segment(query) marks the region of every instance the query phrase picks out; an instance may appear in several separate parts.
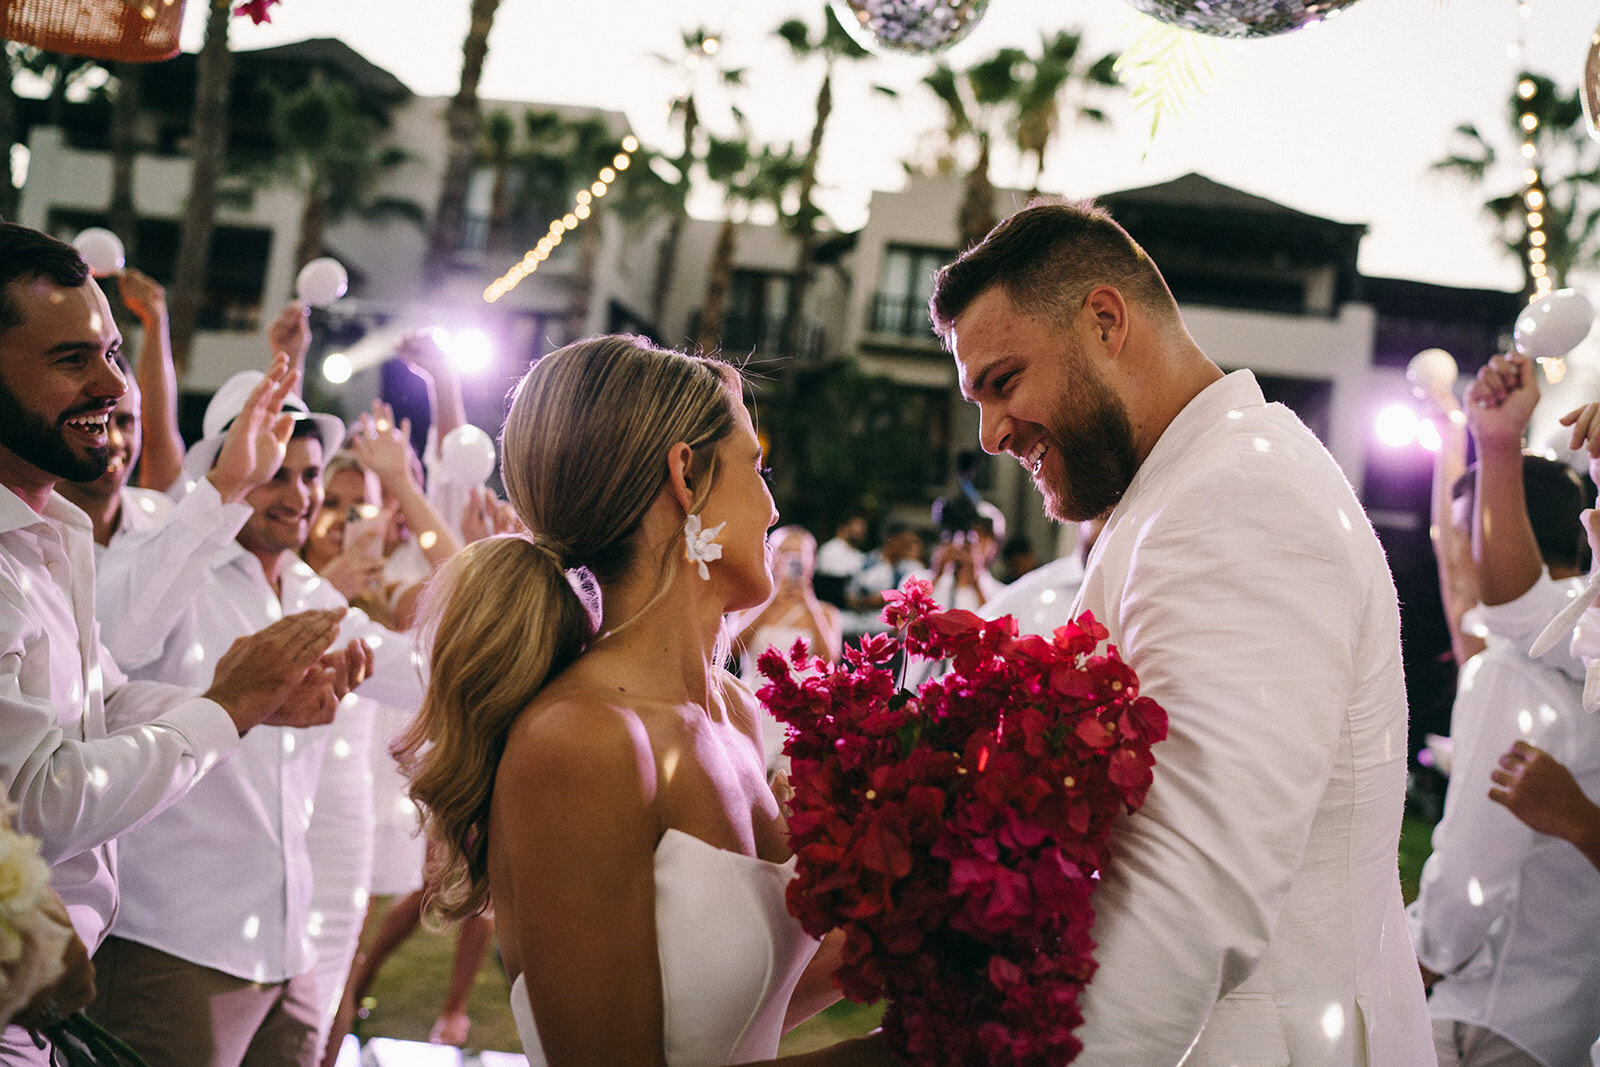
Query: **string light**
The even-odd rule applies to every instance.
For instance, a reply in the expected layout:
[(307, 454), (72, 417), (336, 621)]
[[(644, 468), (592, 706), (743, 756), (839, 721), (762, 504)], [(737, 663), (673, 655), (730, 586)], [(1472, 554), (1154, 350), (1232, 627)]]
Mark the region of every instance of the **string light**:
[[(592, 202), (606, 194), (611, 183), (617, 179), (618, 172), (628, 169), (632, 156), (641, 146), (636, 137), (630, 134), (623, 138), (620, 152), (598, 172), (597, 179), (586, 189), (581, 189), (574, 195), (572, 207), (562, 215), (552, 220), (545, 235), (517, 262), (502, 275), (484, 289), (483, 300), (494, 303), (536, 271), (563, 239), (564, 235), (574, 230), (593, 213)], [(714, 53), (718, 44), (711, 37), (706, 54)]]
[[(1525, 163), (1523, 178), (1527, 230), (1524, 256), (1528, 275), (1534, 282), (1534, 300), (1546, 296), (1554, 289), (1553, 280), (1546, 264), (1549, 238), (1545, 230), (1547, 197), (1544, 190), (1536, 137), (1540, 122), (1534, 107), (1534, 99), (1538, 94), (1538, 84), (1531, 78), (1524, 76), (1517, 82), (1516, 95), (1520, 103), (1518, 125), (1522, 132), (1521, 155)], [(1513, 58), (1521, 60), (1533, 11), (1532, 0), (1521, 0), (1517, 7), (1518, 20), (1517, 37), (1508, 50)], [(1546, 365), (1546, 375), (1550, 376), (1550, 367)]]

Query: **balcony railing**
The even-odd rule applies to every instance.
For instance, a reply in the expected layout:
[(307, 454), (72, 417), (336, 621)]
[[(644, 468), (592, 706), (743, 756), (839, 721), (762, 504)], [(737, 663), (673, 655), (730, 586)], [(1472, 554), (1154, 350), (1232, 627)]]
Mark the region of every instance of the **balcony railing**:
[(873, 334), (932, 343), (936, 341), (928, 316), (926, 299), (899, 293), (878, 292), (874, 296), (869, 330)]

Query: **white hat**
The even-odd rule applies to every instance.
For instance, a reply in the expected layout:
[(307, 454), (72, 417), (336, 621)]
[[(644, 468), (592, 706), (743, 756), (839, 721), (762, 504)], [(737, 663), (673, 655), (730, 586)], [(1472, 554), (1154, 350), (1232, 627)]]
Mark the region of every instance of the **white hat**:
[[(229, 427), (242, 410), (249, 395), (266, 374), (258, 370), (248, 370), (233, 375), (218, 389), (207, 406), (203, 420), (203, 436), (186, 451), (179, 483), (190, 485), (206, 475), (215, 462)], [(331, 456), (343, 442), (346, 432), (344, 424), (338, 417), (328, 414), (310, 412), (299, 395), (288, 394), (282, 408), (296, 420), (310, 420), (321, 443), (325, 457)]]

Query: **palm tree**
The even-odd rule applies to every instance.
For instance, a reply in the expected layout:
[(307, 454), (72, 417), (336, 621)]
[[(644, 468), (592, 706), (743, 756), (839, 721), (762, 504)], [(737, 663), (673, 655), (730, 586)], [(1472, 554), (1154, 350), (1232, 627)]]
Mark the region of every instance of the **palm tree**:
[(871, 55), (844, 30), (832, 8), (824, 8), (824, 25), (821, 33), (814, 38), (807, 23), (799, 19), (790, 19), (779, 25), (774, 32), (787, 43), (797, 61), (821, 58), (824, 73), (816, 97), (814, 117), (799, 179), (799, 207), (792, 220), (797, 249), (794, 274), (788, 289), (781, 328), (779, 351), (791, 355), (798, 355), (800, 322), (805, 296), (815, 273), (814, 259), (821, 211), (815, 206), (814, 195), (821, 148), (833, 108), (833, 76), (840, 62), (868, 59)]
[(1528, 215), (1536, 210), (1542, 217), (1544, 264), (1551, 281), (1560, 288), (1573, 268), (1592, 264), (1600, 253), (1600, 201), (1595, 194), (1600, 178), (1600, 147), (1587, 136), (1579, 93), (1562, 94), (1550, 78), (1523, 71), (1509, 99), (1509, 119), (1513, 139), (1520, 144), (1530, 135), (1523, 125), (1525, 114), (1531, 114), (1536, 124), (1530, 134), (1540, 161), (1535, 181), (1513, 185), (1510, 175), (1527, 167), (1522, 156), (1510, 160), (1508, 167), (1500, 169), (1501, 156), (1492, 142), (1471, 123), (1463, 123), (1455, 129), (1457, 148), (1450, 156), (1433, 164), (1434, 169), (1452, 172), (1480, 185), (1488, 185), (1505, 169), (1511, 190), (1484, 201), (1483, 210), (1497, 222), (1499, 238), (1506, 249), (1519, 258), (1524, 273), (1524, 295), (1532, 295), (1538, 287), (1529, 259), (1531, 226)]
[(1105, 113), (1091, 103), (1093, 95), (1118, 85), (1113, 70), (1118, 56), (1111, 53), (1086, 64), (1080, 61), (1082, 33), (1064, 31), (1042, 39), (1038, 56), (1013, 48), (1003, 48), (960, 73), (941, 63), (923, 80), (945, 108), (947, 149), (952, 160), (974, 159), (966, 171), (965, 189), (957, 220), (962, 249), (978, 241), (998, 222), (989, 170), (991, 150), (997, 139), (1008, 131), (1014, 144), (1035, 162), (1034, 186), (1044, 167), (1046, 154), (1060, 131), (1064, 119), (1101, 123), (1108, 121)]
[(770, 204), (783, 215), (784, 199), (802, 178), (805, 162), (790, 149), (778, 150), (768, 146), (755, 151), (747, 140), (710, 138), (704, 162), (707, 177), (722, 187), (727, 207), (714, 250), (694, 344), (698, 351), (710, 352), (720, 347), (739, 229), (755, 204)]
[(1016, 147), (1034, 160), (1034, 174), (1029, 197), (1037, 196), (1048, 150), (1061, 129), (1063, 119), (1103, 125), (1109, 121), (1107, 114), (1092, 102), (1095, 97), (1121, 87), (1114, 70), (1119, 57), (1117, 53), (1108, 53), (1083, 66), (1081, 62), (1082, 33), (1074, 31), (1058, 31), (1054, 36), (1042, 37), (1040, 54), (1030, 59), (1030, 69), (1017, 96), (1012, 129)]
[(446, 118), (448, 148), (446, 164), (430, 236), (425, 269), (427, 274), (437, 276), (461, 244), (468, 188), (476, 158), (475, 150), (480, 126), (480, 112), (477, 91), (488, 49), (488, 40), (500, 0), (472, 0), (468, 33), (463, 44), (463, 61), (458, 90), (447, 109)]
[[(681, 33), (682, 51), (676, 58), (657, 54), (655, 58), (678, 69), (683, 79), (683, 89), (671, 103), (670, 114), (681, 122), (683, 150), (671, 161), (685, 201), (696, 163), (707, 148), (702, 144), (701, 106), (697, 93), (704, 69), (711, 69), (710, 80), (726, 89), (743, 85), (744, 70), (719, 67), (714, 58), (720, 51), (720, 35), (701, 26)], [(682, 229), (688, 213), (680, 203), (669, 216), (667, 227), (657, 251), (657, 264), (651, 299), (650, 315), (655, 328), (659, 333), (673, 276)], [(735, 118), (740, 117), (737, 108), (732, 108)]]
[(137, 210), (134, 197), (134, 171), (138, 151), (141, 107), (142, 64), (119, 62), (112, 67), (115, 83), (111, 130), (111, 151), (112, 177), (107, 219), (111, 230), (121, 237), (128, 262), (137, 262)]
[(296, 270), (324, 253), (325, 227), (350, 215), (374, 222), (395, 219), (426, 228), (426, 212), (416, 202), (374, 193), (381, 180), (415, 157), (397, 146), (382, 144), (377, 124), (359, 108), (354, 89), (345, 82), (317, 80), (290, 94), (272, 94), (272, 127), (276, 149), (267, 170), (254, 176), (270, 182), (290, 185), (303, 195), (294, 261)]
[(484, 116), (479, 142), (479, 161), (491, 169), (492, 180), (488, 224), (485, 246), (488, 251), (495, 252), (505, 251), (509, 246), (507, 231), (510, 220), (510, 193), (511, 173), (515, 158), (516, 124), (509, 112), (497, 109)]
[(192, 125), (191, 169), (187, 200), (181, 225), (173, 285), (169, 291), (170, 327), (174, 362), (180, 373), (187, 367), (197, 321), (218, 197), (218, 186), (226, 161), (228, 106), (234, 61), (227, 41), (232, 4), (229, 0), (210, 0), (204, 40), (197, 58), (195, 110)]
[(991, 147), (1007, 107), (1014, 105), (1023, 84), (1024, 52), (1014, 48), (1003, 48), (959, 74), (942, 61), (923, 80), (945, 108), (945, 136), (953, 155), (970, 154), (974, 160), (965, 172), (964, 193), (956, 221), (962, 250), (982, 239), (998, 221), (994, 205), (994, 188), (989, 175)]

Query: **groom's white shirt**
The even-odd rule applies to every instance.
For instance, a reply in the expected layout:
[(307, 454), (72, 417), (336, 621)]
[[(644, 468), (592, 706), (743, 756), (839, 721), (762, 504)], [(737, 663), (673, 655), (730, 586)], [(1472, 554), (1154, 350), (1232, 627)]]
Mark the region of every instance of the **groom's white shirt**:
[(1170, 736), (1154, 748), (1158, 766), (1145, 808), (1120, 824), (1095, 903), (1098, 971), (1083, 998), (1083, 1063), (1124, 1065), (1217, 1064), (1432, 1064), (1434, 1055), (1418, 968), (1402, 910), (1396, 862), (1407, 759), (1407, 720), (1396, 595), (1382, 550), (1343, 474), (1322, 446), (1286, 407), (1266, 404), (1252, 374), (1239, 370), (1203, 390), (1167, 427), (1118, 505), (1092, 553), (1076, 610), (1092, 610), (1139, 676), (1141, 689), (1169, 712)]

